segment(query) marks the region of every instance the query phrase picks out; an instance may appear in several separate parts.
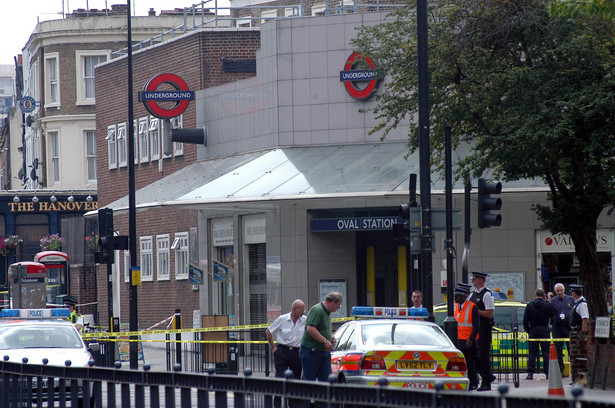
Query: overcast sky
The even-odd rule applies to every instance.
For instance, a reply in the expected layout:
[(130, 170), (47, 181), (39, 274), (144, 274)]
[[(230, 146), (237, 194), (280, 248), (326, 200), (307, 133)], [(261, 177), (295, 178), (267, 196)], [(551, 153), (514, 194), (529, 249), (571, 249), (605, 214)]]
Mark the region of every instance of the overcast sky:
[[(81, 8), (99, 9), (110, 8), (114, 4), (127, 4), (125, 0), (0, 0), (0, 64), (14, 64), (14, 56), (18, 55), (28, 40), (38, 21), (61, 19), (63, 8), (65, 13), (69, 13), (73, 10)], [(158, 15), (161, 9), (168, 10), (176, 8), (182, 8), (201, 2), (197, 0), (131, 0), (132, 15), (145, 16), (150, 8), (154, 8)]]

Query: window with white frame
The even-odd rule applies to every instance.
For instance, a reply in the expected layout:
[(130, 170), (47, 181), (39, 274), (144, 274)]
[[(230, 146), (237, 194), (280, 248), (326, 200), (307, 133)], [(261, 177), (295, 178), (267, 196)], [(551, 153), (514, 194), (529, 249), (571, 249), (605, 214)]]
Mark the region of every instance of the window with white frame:
[(127, 284), (128, 283), (130, 282), (131, 264), (130, 255), (130, 251), (125, 250), (124, 253), (124, 280)]
[(149, 160), (149, 143), (148, 126), (147, 117), (139, 119), (138, 132), (139, 136), (140, 154), (139, 153), (141, 163), (148, 162)]
[(273, 9), (275, 10), (266, 10), (261, 12), (261, 24), (264, 23), (269, 20), (273, 19), (277, 17), (277, 10)]
[(106, 61), (109, 59), (110, 51), (106, 50), (76, 50), (76, 82), (77, 104), (95, 104), (95, 69), (97, 65)]
[(51, 175), (51, 180), (53, 184), (59, 184), (60, 180), (60, 156), (59, 139), (59, 135), (57, 131), (47, 133), (48, 137), (49, 149), (51, 161), (51, 167), (50, 171)]
[(299, 9), (296, 7), (286, 7), (284, 10), (284, 16), (286, 17), (299, 16)]
[(321, 3), (317, 4), (313, 4), (312, 7), (312, 16), (320, 16), (325, 15), (326, 7), (324, 3)]
[(140, 237), (140, 255), (141, 277), (142, 281), (153, 281), (153, 240), (151, 236), (146, 237)]
[[(160, 121), (160, 125), (161, 153), (163, 158), (171, 158), (173, 154), (173, 142), (170, 140), (172, 136), (171, 134), (171, 130), (166, 128), (169, 126), (172, 128), (172, 124), (171, 120), (167, 121), (165, 120)], [(169, 147), (170, 145), (171, 151), (165, 150), (165, 147)]]
[[(183, 127), (183, 115), (178, 115), (180, 116), (175, 117), (170, 120), (171, 128), (172, 129), (182, 129)], [(174, 155), (177, 156), (183, 155), (184, 151), (183, 146), (185, 145), (181, 142), (174, 142), (173, 145), (174, 151)]]
[(96, 163), (96, 131), (92, 130), (85, 131), (86, 159), (86, 178), (88, 182), (94, 182), (97, 180)]
[(133, 122), (133, 144), (134, 160), (134, 164), (138, 164), (139, 162), (138, 137), (138, 121), (136, 118)]
[(163, 235), (156, 235), (156, 244), (157, 250), (156, 254), (157, 258), (157, 280), (170, 280), (170, 234), (165, 234)]
[(108, 127), (106, 139), (108, 144), (108, 157), (109, 169), (117, 168), (117, 147), (116, 126), (112, 125)]
[(236, 20), (236, 23), (237, 27), (252, 27), (252, 18), (250, 17), (243, 17), (245, 18), (240, 18)]
[(59, 57), (59, 53), (50, 53), (45, 55), (45, 107), (60, 107), (60, 87), (59, 64), (58, 65)]
[(176, 233), (174, 240), (171, 246), (171, 250), (175, 250), (175, 276), (177, 280), (184, 279), (188, 279), (189, 272), (188, 267), (189, 257), (188, 232), (184, 232), (180, 233)]
[(127, 148), (126, 127), (126, 123), (122, 123), (118, 125), (117, 132), (118, 154), (119, 167), (123, 167), (127, 166)]
[(160, 159), (160, 140), (159, 123), (159, 119), (154, 117), (150, 117), (149, 130), (150, 137), (151, 143), (151, 159), (156, 160)]

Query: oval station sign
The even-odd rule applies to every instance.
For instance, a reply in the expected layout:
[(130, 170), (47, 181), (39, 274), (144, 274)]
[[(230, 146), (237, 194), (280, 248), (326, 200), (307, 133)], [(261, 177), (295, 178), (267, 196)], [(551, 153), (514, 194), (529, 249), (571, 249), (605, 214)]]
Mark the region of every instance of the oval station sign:
[[(195, 92), (189, 90), (186, 82), (176, 74), (164, 73), (151, 78), (144, 86), (143, 91), (138, 93), (139, 101), (143, 102), (145, 107), (152, 115), (162, 119), (167, 119), (179, 116), (187, 109), (190, 101), (195, 99)], [(175, 90), (158, 91), (157, 88), (163, 84), (170, 84)], [(176, 102), (174, 106), (167, 108), (160, 105), (159, 102)]]
[[(340, 72), (340, 81), (343, 82), (348, 93), (352, 97), (359, 100), (367, 100), (373, 95), (378, 87), (380, 81), (379, 74), (373, 61), (369, 58), (357, 52), (353, 52), (348, 58), (344, 66), (344, 70)], [(366, 65), (371, 69), (358, 69), (360, 65)]]

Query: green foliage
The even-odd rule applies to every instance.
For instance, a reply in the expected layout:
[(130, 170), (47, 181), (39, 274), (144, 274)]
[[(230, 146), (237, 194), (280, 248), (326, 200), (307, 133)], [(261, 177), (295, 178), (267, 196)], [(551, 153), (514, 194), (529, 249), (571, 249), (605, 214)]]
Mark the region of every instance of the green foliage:
[[(553, 232), (570, 234), (577, 248), (587, 247), (587, 253), (578, 254), (586, 283), (592, 273), (597, 218), (603, 210), (614, 206), (615, 152), (615, 25), (610, 21), (591, 15), (553, 15), (550, 0), (443, 0), (429, 3), (429, 55), (432, 164), (440, 169), (443, 164), (444, 125), (450, 125), (453, 130), (453, 146), (471, 146), (468, 154), (458, 162), (457, 175), (471, 173), (478, 177), (488, 170), (501, 179), (542, 178), (550, 187), (551, 206), (536, 207), (545, 227)], [(377, 62), (379, 70), (387, 79), (377, 95), (377, 105), (373, 110), (379, 122), (372, 132), (380, 132), (383, 137), (404, 120), (410, 120), (409, 145), (411, 150), (418, 148), (418, 130), (415, 118), (418, 111), (416, 29), (415, 6), (410, 5), (393, 13), (387, 22), (374, 26), (361, 28), (354, 46)]]
[(601, 17), (607, 19), (611, 19), (615, 18), (615, 0), (552, 0), (550, 5), (552, 14), (557, 16), (576, 15), (591, 15)]

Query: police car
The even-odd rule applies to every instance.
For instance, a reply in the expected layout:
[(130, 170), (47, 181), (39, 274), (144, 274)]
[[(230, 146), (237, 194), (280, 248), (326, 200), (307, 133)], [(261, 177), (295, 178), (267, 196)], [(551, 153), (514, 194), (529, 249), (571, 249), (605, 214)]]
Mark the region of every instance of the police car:
[[(64, 307), (54, 309), (7, 309), (0, 311), (0, 358), (8, 358), (8, 361), (21, 363), (25, 357), (29, 364), (43, 364), (43, 359), (47, 359), (47, 365), (64, 366), (66, 361), (70, 360), (72, 366), (87, 366), (92, 357), (80, 335), (71, 322), (61, 319), (70, 318), (70, 311)], [(90, 344), (90, 348), (97, 347)]]
[(436, 382), (443, 382), (445, 390), (469, 390), (469, 383), (465, 358), (439, 326), (422, 320), (427, 316), (427, 309), (394, 308), (390, 307), (353, 307), (352, 315), (360, 319), (346, 322), (334, 333), (336, 341), (331, 356), (332, 371), (342, 383), (376, 384), (380, 377), (385, 377), (388, 381), (389, 385), (417, 389), (433, 389)]

